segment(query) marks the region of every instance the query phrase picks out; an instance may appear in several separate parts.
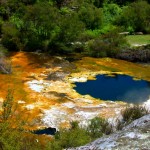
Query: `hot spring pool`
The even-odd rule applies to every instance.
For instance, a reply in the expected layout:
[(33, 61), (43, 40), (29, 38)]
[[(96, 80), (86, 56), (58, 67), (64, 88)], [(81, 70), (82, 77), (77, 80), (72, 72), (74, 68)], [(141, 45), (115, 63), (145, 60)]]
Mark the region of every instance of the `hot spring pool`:
[(98, 75), (96, 76), (96, 80), (89, 80), (86, 82), (75, 82), (75, 86), (76, 85), (74, 88), (76, 91), (82, 95), (86, 95), (86, 94), (90, 95), (95, 98), (99, 98), (103, 100), (108, 100), (117, 101), (119, 100), (130, 103), (141, 103), (149, 99), (150, 93), (150, 82), (143, 80), (133, 80), (132, 76), (114, 74), (114, 76), (102, 75)]

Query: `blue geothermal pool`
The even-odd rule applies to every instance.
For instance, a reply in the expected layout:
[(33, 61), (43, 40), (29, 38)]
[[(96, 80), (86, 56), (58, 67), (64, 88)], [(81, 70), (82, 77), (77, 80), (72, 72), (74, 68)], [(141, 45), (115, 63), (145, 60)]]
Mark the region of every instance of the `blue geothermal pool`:
[(103, 100), (120, 101), (120, 100), (125, 102), (132, 103), (141, 103), (149, 99), (150, 93), (150, 82), (143, 80), (133, 80), (132, 76), (114, 74), (113, 76), (103, 75), (98, 75), (96, 76), (96, 80), (89, 80), (86, 82), (75, 82), (75, 86), (76, 85), (74, 88), (76, 91), (82, 95), (86, 95), (86, 94), (90, 95), (95, 98), (99, 98)]

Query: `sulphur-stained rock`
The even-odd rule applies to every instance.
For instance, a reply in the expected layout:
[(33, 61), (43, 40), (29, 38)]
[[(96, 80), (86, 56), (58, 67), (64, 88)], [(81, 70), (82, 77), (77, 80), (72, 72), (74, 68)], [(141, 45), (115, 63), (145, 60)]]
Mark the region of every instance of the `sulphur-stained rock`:
[[(61, 125), (65, 123), (68, 124), (73, 121), (78, 121), (80, 126), (83, 127), (87, 126), (90, 119), (91, 119), (98, 116), (104, 116), (108, 118), (110, 122), (113, 122), (113, 117), (117, 115), (118, 116), (120, 116), (119, 112), (120, 112), (123, 106), (119, 105), (116, 103), (112, 105), (112, 109), (107, 103), (96, 104), (92, 103), (87, 103), (86, 99), (85, 98), (81, 98), (78, 102), (76, 98), (74, 102), (72, 101), (74, 100), (59, 104), (55, 105), (50, 107), (49, 109), (45, 110), (42, 111), (43, 115), (41, 119), (41, 122), (47, 127), (55, 127), (58, 131), (61, 126)], [(109, 113), (107, 112), (111, 112), (111, 114)]]
[(26, 102), (22, 100), (18, 100), (18, 104), (25, 104)]
[(2, 106), (4, 99), (2, 98), (0, 98), (0, 112), (2, 110)]
[(84, 146), (83, 146), (76, 148), (71, 148), (67, 150), (149, 150), (150, 148), (150, 114), (145, 116), (144, 116), (141, 118), (134, 121), (130, 124), (128, 126), (124, 127), (122, 131), (119, 131), (115, 133), (108, 136), (105, 136), (96, 140), (93, 142)]
[(35, 108), (36, 107), (32, 104), (28, 104), (30, 105), (26, 105), (25, 107), (27, 110), (31, 110)]
[(0, 97), (0, 102), (3, 102), (4, 100), (4, 99)]
[(58, 72), (53, 72), (48, 75), (45, 79), (47, 80), (51, 80), (55, 81), (64, 80), (64, 79), (68, 74), (69, 73), (65, 73), (61, 71), (56, 71)]

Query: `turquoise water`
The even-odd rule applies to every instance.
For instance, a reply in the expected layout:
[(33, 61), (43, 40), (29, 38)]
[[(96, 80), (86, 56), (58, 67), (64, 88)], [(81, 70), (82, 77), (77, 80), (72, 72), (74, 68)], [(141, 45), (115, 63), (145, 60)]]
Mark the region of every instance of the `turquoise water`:
[(89, 80), (86, 82), (77, 82), (75, 83), (76, 87), (74, 87), (75, 90), (82, 95), (84, 95), (88, 94), (95, 98), (99, 98), (103, 100), (110, 100), (115, 101), (119, 100), (124, 101), (130, 103), (141, 103), (149, 99), (150, 93), (150, 82), (148, 82), (144, 80), (132, 80), (134, 79), (130, 76), (124, 75), (120, 75), (114, 74), (114, 76), (101, 75), (97, 75), (96, 78), (96, 80)]

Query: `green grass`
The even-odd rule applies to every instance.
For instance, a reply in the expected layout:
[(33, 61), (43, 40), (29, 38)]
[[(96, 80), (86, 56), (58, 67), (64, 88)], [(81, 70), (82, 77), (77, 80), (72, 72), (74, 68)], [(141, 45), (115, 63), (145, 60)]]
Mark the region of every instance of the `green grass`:
[(150, 34), (148, 35), (130, 35), (126, 36), (126, 38), (128, 42), (131, 46), (134, 46), (138, 44), (138, 45), (149, 44), (150, 44)]

